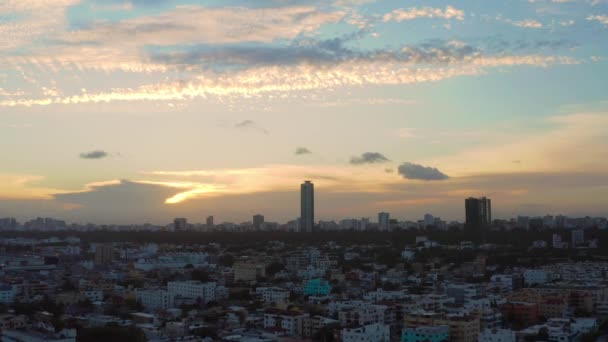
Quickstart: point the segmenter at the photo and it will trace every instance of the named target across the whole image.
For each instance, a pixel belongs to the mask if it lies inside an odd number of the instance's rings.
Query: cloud
[[[277,39],[293,39],[303,33],[309,33],[315,31],[325,24],[339,22],[345,15],[344,11],[322,11],[316,6],[295,6],[275,7],[270,10],[265,8],[229,7],[209,7],[190,5],[178,5],[172,10],[156,15],[138,17],[117,22],[94,22],[90,25],[66,35],[66,39],[73,42],[86,41],[97,41],[103,44],[112,43],[109,39],[139,46],[207,43],[216,44],[244,42],[271,42]],[[137,40],[132,40],[133,34],[137,34]]]
[[[170,81],[148,84],[133,88],[112,88],[112,90],[69,95],[62,97],[29,97],[0,100],[0,106],[29,106],[63,104],[98,103],[117,101],[172,101],[214,97],[244,97],[279,96],[294,92],[317,90],[334,90],[338,88],[371,85],[392,85],[434,82],[455,77],[476,75],[486,72],[491,68],[502,67],[528,66],[545,67],[557,64],[568,65],[581,63],[578,59],[566,56],[516,55],[485,56],[480,53],[468,54],[463,51],[450,54],[443,50],[431,49],[426,53],[408,49],[406,59],[396,58],[390,54],[385,54],[372,59],[359,59],[342,61],[334,65],[324,66],[301,64],[294,66],[266,66],[226,73],[219,73],[211,71],[201,71],[190,80]]]
[[[295,155],[302,155],[309,154],[313,153],[307,148],[303,147],[297,147],[295,153]]]
[[[244,120],[234,125],[235,128],[240,129],[251,129],[256,130],[264,134],[269,134],[268,130],[260,126],[255,122],[251,120]]]
[[[384,15],[383,20],[385,22],[394,21],[399,22],[407,20],[413,20],[419,18],[436,18],[451,19],[464,20],[464,11],[460,10],[448,5],[443,11],[441,8],[424,7],[418,8],[414,7],[407,9],[397,9]]]
[[[85,159],[100,159],[104,158],[108,156],[108,153],[104,151],[100,150],[94,150],[96,151],[84,152],[80,154],[80,158]]]
[[[586,18],[589,21],[597,21],[603,25],[606,26],[608,26],[608,15],[591,15]]]
[[[431,167],[427,167],[417,164],[406,162],[398,166],[398,173],[407,179],[422,180],[432,181],[437,180],[445,180],[450,177],[443,173],[436,168]]]
[[[542,23],[539,22],[539,21],[531,19],[527,19],[525,20],[512,22],[513,25],[518,27],[527,28],[534,28],[538,29],[543,27]]]
[[[351,158],[350,163],[354,165],[371,164],[378,163],[382,163],[390,161],[389,159],[382,154],[377,152],[365,152],[360,156]]]

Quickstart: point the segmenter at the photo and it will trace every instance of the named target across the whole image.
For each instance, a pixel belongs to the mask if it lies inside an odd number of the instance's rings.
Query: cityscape
[[[192,224],[182,217],[167,225],[106,226],[69,224],[62,220],[39,218],[21,224],[13,218],[0,219],[0,311],[2,341],[146,340],[151,341],[385,341],[422,342],[431,341],[601,341],[608,332],[608,250],[602,247],[608,240],[607,218],[570,218],[563,216],[519,217],[508,220],[492,219],[492,199],[471,197],[464,200],[465,222],[446,222],[427,213],[422,220],[401,222],[390,218],[390,213],[380,212],[376,223],[366,218],[326,222],[315,220],[314,182],[306,181],[301,184],[301,217],[286,224],[268,223],[262,214],[253,215],[252,222],[215,224],[214,216],[209,216],[204,224]],[[516,238],[504,240],[504,234],[512,235]],[[352,234],[362,234],[356,241]]]
[[[0,0],[0,342],[608,342],[608,0]]]

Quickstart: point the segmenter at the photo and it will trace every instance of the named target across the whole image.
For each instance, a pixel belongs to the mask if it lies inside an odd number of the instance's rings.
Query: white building
[[[289,336],[300,336],[304,335],[305,319],[306,321],[310,315],[299,312],[274,309],[267,309],[264,314],[264,328],[278,328],[284,331],[285,334]]]
[[[167,283],[167,288],[169,293],[173,298],[178,297],[194,299],[200,299],[204,304],[224,297],[226,291],[222,286],[218,286],[216,282],[211,282],[203,283],[199,281],[175,281]]]
[[[364,300],[376,303],[385,300],[395,300],[404,299],[408,296],[405,290],[397,291],[386,291],[379,287],[376,291],[370,292],[363,295]]]
[[[174,306],[174,299],[167,290],[161,289],[136,289],[136,300],[141,303],[145,310],[150,311],[162,310],[166,310]]]
[[[287,302],[290,295],[290,291],[282,288],[276,287],[257,287],[256,290],[256,294],[262,298],[265,303]]]
[[[383,305],[371,305],[367,304],[360,306],[340,311],[339,311],[338,315],[341,326],[361,325],[360,326],[368,324],[379,323],[385,323],[386,314],[388,307]]]
[[[551,275],[548,271],[540,269],[529,269],[524,271],[523,275],[524,279],[524,283],[529,286],[531,285],[535,285],[548,283],[551,279]]]
[[[516,342],[516,335],[514,331],[509,329],[487,329],[480,332],[478,340],[480,342]]]
[[[390,342],[390,327],[387,325],[377,323],[355,328],[348,328],[342,329],[342,334],[341,332],[343,342]]]

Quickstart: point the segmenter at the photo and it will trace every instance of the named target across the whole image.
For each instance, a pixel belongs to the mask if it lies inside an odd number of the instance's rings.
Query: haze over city
[[[472,196],[492,197],[495,219],[526,215],[608,216],[604,199],[608,193],[608,63],[608,2],[601,0],[428,1],[316,0],[198,1],[7,0],[0,2],[0,207],[0,215],[27,219],[46,215],[76,222],[115,223],[168,223],[176,217],[188,217],[190,222],[203,222],[207,215],[230,221],[248,220],[258,212],[269,220],[283,222],[299,217],[299,184],[308,178],[315,183],[315,220],[329,220],[350,217],[373,217],[384,211],[399,219],[417,219],[429,212],[448,220],[464,220],[463,199]]]

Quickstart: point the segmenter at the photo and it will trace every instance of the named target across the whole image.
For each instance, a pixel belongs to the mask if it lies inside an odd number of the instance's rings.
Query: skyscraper
[[[466,221],[465,230],[478,240],[484,240],[486,231],[489,230],[492,221],[491,214],[491,199],[484,197],[479,198],[469,198],[465,200]]]
[[[390,226],[390,214],[385,212],[382,212],[378,214],[379,230],[382,231],[388,231]]]
[[[300,230],[304,232],[312,232],[314,225],[314,184],[310,181],[306,181],[301,184],[301,209],[300,226]]]
[[[253,216],[253,225],[255,230],[258,231],[262,230],[262,228],[264,224],[264,216],[259,214]]]
[[[214,217],[212,216],[208,216],[206,220],[206,227],[207,229],[211,229],[214,228]]]

